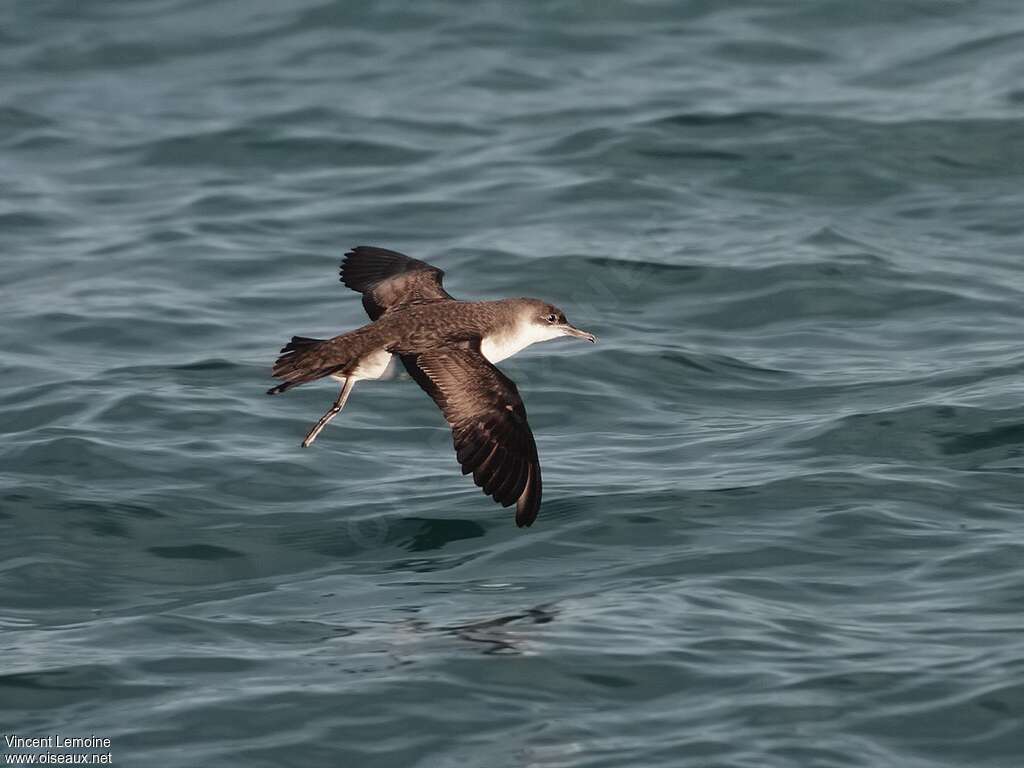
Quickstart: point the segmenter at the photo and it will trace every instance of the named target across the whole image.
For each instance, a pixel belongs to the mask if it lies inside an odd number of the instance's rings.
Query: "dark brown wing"
[[[452,429],[455,450],[464,475],[472,472],[475,483],[503,507],[516,503],[516,524],[521,527],[531,525],[539,512],[542,485],[540,465],[535,441],[527,420],[527,415],[515,384],[476,351],[452,347],[442,347],[401,357],[410,374],[437,403]]]
[[[358,246],[346,253],[340,268],[340,280],[347,286],[363,294],[363,305],[371,319],[375,320],[390,307],[413,301],[424,301],[453,298],[442,288],[443,271],[426,263],[389,250],[368,246]]]

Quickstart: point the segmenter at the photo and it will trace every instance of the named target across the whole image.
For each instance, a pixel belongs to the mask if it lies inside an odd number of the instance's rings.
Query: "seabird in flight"
[[[534,343],[567,335],[595,342],[595,336],[570,325],[561,309],[537,299],[513,298],[491,301],[459,301],[442,288],[443,270],[381,247],[359,246],[346,253],[340,269],[340,281],[360,294],[371,323],[327,340],[295,336],[281,351],[271,373],[283,382],[267,391],[276,395],[300,384],[330,376],[343,384],[337,400],[307,434],[301,445],[307,448],[344,406],[357,380],[381,378],[395,354],[415,381],[434,399],[452,429],[455,452],[464,474],[472,472],[475,483],[503,507],[516,503],[516,524],[521,527],[533,524],[541,503],[541,472],[536,445],[522,400],[514,383],[493,365]]]

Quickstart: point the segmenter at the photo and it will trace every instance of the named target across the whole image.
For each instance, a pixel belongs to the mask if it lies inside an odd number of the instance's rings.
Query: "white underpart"
[[[541,324],[527,321],[520,322],[512,332],[484,337],[481,341],[481,352],[486,359],[493,364],[505,359],[517,353],[531,344],[555,338],[565,335],[559,326],[547,324]]]
[[[565,335],[559,326],[524,321],[519,323],[512,332],[484,337],[481,341],[481,352],[486,359],[492,363],[496,363],[513,355],[532,344]],[[365,357],[351,375],[355,381],[394,378],[397,373],[396,357],[383,348]],[[335,374],[330,377],[343,383],[347,377],[341,374]]]
[[[395,371],[393,356],[383,348],[368,355],[361,360],[357,368],[352,372],[351,376],[354,380],[375,379],[380,379]],[[335,374],[330,377],[340,381],[345,381],[346,377],[340,374]]]

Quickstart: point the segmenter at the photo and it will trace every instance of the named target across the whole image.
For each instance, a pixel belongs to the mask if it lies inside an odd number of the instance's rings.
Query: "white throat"
[[[492,334],[481,339],[481,353],[490,363],[496,363],[513,355],[530,345],[534,343],[559,337],[564,335],[559,327],[542,325],[529,321],[518,323],[514,328],[506,332]]]

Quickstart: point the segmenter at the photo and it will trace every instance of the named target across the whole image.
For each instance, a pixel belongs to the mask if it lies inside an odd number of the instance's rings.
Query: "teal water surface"
[[[589,768],[626,766],[904,768],[1021,766],[1024,749],[1024,7],[1015,0],[789,0],[505,3],[174,0],[14,0],[0,10],[0,311],[0,734],[110,738],[114,766]],[[545,468],[545,501],[537,524],[525,531],[459,474],[441,414],[411,380],[363,384],[311,450],[297,444],[337,392],[326,382],[267,399],[270,362],[291,334],[330,335],[365,322],[358,297],[336,281],[342,252],[360,242],[394,248],[438,264],[457,297],[541,296],[602,338],[596,347],[566,340],[536,346],[502,365],[522,391]]]

